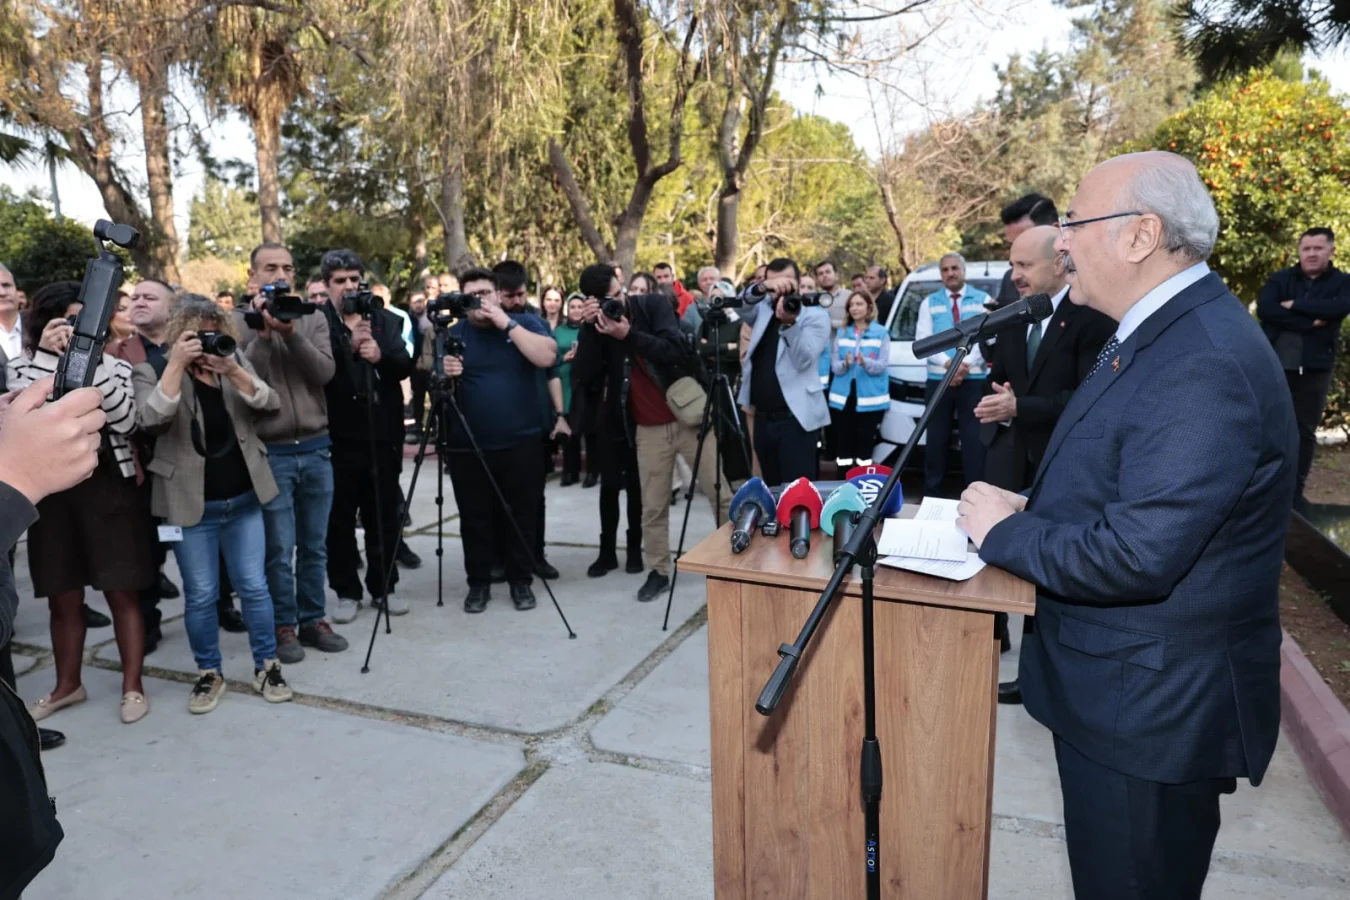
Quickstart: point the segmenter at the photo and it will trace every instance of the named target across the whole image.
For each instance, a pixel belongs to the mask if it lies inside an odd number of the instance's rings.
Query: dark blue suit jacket
[[[1029,495],[1028,508],[993,527],[981,549],[981,557],[1038,585],[1036,632],[1023,638],[1019,676],[1026,708],[1033,716],[1090,759],[1124,774],[1165,783],[1244,776],[1259,784],[1276,744],[1280,713],[1278,583],[1294,487],[1298,440],[1285,374],[1256,322],[1216,275],[1210,273],[1148,317],[1103,367],[1077,390],[1059,420]]]

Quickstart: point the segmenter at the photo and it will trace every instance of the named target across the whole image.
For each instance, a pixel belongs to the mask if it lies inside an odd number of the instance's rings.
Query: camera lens
[[[198,334],[198,338],[202,344],[203,352],[217,356],[224,357],[232,355],[236,348],[236,342],[234,338],[227,334],[211,331],[203,331]]]

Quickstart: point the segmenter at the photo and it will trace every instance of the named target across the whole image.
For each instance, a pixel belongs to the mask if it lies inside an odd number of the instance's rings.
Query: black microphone
[[[962,319],[955,327],[914,342],[911,350],[916,358],[923,359],[953,349],[971,337],[984,339],[1005,330],[1038,322],[1052,315],[1054,308],[1050,297],[1043,293],[1037,293],[986,314],[977,315]]]

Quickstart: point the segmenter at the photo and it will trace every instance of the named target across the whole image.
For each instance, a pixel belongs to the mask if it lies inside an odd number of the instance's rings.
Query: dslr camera
[[[365,281],[361,281],[356,291],[351,292],[341,297],[341,311],[343,315],[357,314],[362,318],[368,320],[373,316],[374,312],[383,307],[383,302],[370,290],[369,283]]]
[[[482,308],[481,298],[459,292],[440,293],[435,299],[428,302],[426,309],[426,316],[437,329],[449,327],[454,321],[464,318],[471,311]]]
[[[785,313],[798,314],[804,306],[817,306],[823,308],[829,308],[834,300],[830,294],[822,292],[806,292],[804,293],[794,293],[783,296],[783,305]]]
[[[260,293],[265,297],[262,309],[278,321],[291,322],[303,316],[316,312],[318,306],[291,292],[291,287],[286,281],[279,281],[262,287]],[[246,325],[253,330],[261,331],[266,326],[260,310],[245,310],[244,317]]]
[[[624,318],[627,314],[627,308],[626,304],[622,298],[614,297],[604,299],[601,303],[601,311],[607,319],[614,321]]]
[[[235,339],[228,334],[212,330],[205,330],[197,333],[196,337],[201,343],[203,352],[220,357],[227,357],[233,355],[237,345]]]

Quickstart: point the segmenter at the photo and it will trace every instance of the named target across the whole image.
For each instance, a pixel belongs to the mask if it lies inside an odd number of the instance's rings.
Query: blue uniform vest
[[[887,411],[890,402],[888,377],[885,370],[875,375],[868,373],[857,360],[841,374],[835,375],[829,391],[829,406],[837,410],[844,410],[851,389],[856,385],[857,398],[856,409],[860,412]],[[852,325],[845,325],[836,332],[835,358],[842,361],[850,354],[871,356],[879,353],[887,335],[885,327],[873,321],[859,338]]]

